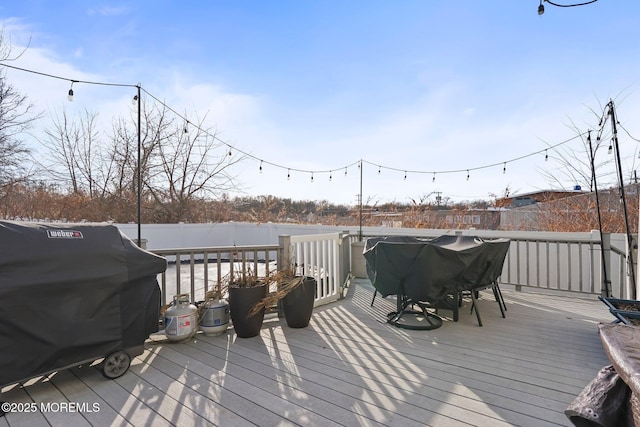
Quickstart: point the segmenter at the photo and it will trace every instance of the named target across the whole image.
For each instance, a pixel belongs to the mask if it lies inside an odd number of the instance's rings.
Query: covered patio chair
[[[505,312],[507,308],[499,286],[498,280],[502,272],[503,267],[510,245],[510,240],[506,239],[494,239],[492,240],[482,240],[482,250],[474,262],[464,273],[461,278],[462,289],[459,294],[460,304],[464,295],[469,295],[472,301],[471,308],[471,313],[475,312],[479,327],[482,323],[477,302],[480,290],[491,289],[495,299],[499,306],[502,318],[506,317]]]
[[[454,322],[458,320],[458,306],[464,292],[472,293],[472,310],[475,310],[479,325],[482,326],[477,304],[477,292],[482,289],[492,287],[504,318],[504,302],[497,283],[509,246],[509,240],[503,239],[486,241],[472,236],[453,236],[445,235],[432,239],[419,239],[412,237],[393,237],[368,239],[363,254],[366,261],[367,274],[375,289],[374,298],[378,292],[384,297],[394,294],[397,296],[397,311],[388,314],[388,322],[400,327],[415,329],[432,329],[441,326],[441,320],[437,314],[437,309],[452,309]],[[406,314],[417,315],[427,321],[420,325],[408,324],[399,320]],[[420,311],[413,310],[414,306],[418,306]],[[434,309],[435,313],[431,313],[426,309]]]
[[[458,261],[437,245],[431,244],[435,240],[418,239],[410,237],[396,237],[392,238],[379,238],[367,240],[363,254],[366,261],[367,274],[375,289],[374,297],[378,292],[384,297],[396,294],[397,302],[397,310],[387,315],[388,322],[399,327],[411,329],[434,329],[442,325],[442,319],[430,310],[436,310],[440,308],[447,308],[454,311],[454,321],[457,317],[457,301],[452,296],[455,292],[455,285],[458,281],[457,277],[461,272]],[[418,321],[408,321],[403,315],[414,315]],[[420,310],[413,310],[416,306]]]

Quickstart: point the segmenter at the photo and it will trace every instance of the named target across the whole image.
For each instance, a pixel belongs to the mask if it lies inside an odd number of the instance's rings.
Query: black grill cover
[[[447,236],[430,239],[421,239],[412,237],[400,236],[367,239],[363,254],[366,261],[367,274],[376,290],[384,296],[401,294],[414,301],[437,301],[448,295],[459,291],[490,284],[500,275],[510,243],[508,239],[485,240],[471,236]]]
[[[167,269],[166,259],[140,249],[113,225],[61,225],[0,221],[0,386],[105,356],[112,352],[142,345],[151,333],[158,331],[160,292],[156,276]]]

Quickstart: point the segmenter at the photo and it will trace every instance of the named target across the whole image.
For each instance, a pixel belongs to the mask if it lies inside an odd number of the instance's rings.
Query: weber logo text
[[[52,238],[73,239],[82,239],[83,237],[82,233],[80,231],[66,230],[47,230],[47,234],[48,238]]]

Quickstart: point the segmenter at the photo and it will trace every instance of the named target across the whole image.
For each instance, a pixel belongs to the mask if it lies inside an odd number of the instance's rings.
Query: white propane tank
[[[229,323],[229,304],[223,299],[221,299],[219,293],[216,291],[208,291],[206,294],[206,302],[201,306],[200,319],[200,329],[205,335],[212,336],[220,335],[227,330]]]
[[[171,341],[180,341],[188,339],[194,336],[197,331],[198,326],[197,311],[196,306],[190,303],[188,294],[182,294],[174,296],[172,307],[166,310],[164,318],[165,326],[165,336]]]

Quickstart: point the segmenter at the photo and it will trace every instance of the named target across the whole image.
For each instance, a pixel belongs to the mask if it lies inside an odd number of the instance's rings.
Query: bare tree
[[[29,103],[27,97],[19,93],[7,79],[4,66],[0,70],[0,198],[5,198],[13,186],[27,179],[31,170],[30,159],[30,151],[23,139],[33,124],[41,115],[35,113],[33,105]],[[13,55],[11,46],[4,36],[2,29],[0,29],[0,64],[14,60],[20,55]]]
[[[613,156],[606,154],[611,154],[611,143],[612,135],[608,128],[604,126],[606,121],[604,115],[607,108],[598,100],[599,110],[589,108],[593,118],[593,123],[580,127],[572,119],[569,125],[580,139],[581,145],[579,149],[573,149],[564,145],[548,149],[548,158],[555,161],[558,166],[554,168],[546,168],[539,170],[553,188],[566,188],[566,182],[571,183],[571,187],[576,185],[594,191],[596,182],[598,187],[604,188],[617,184],[617,176]],[[632,164],[631,171],[636,168]],[[636,156],[632,156],[634,163]]]
[[[218,197],[235,188],[234,177],[230,172],[231,167],[244,159],[243,155],[234,155],[225,144],[219,142],[214,132],[203,127],[206,117],[190,123],[194,126],[183,127],[175,125],[167,128],[167,133],[163,139],[166,143],[157,145],[157,156],[153,157],[154,164],[149,167],[150,175],[146,186],[153,198],[157,207],[161,207],[168,221],[180,221],[191,220],[186,216],[194,203],[199,200]]]
[[[245,158],[241,155],[230,155],[225,145],[219,142],[214,133],[204,127],[205,118],[185,123],[173,117],[163,103],[142,103],[140,130],[141,142],[140,170],[144,216],[147,221],[160,222],[194,221],[199,216],[194,213],[203,200],[219,197],[230,190],[236,188],[233,177],[230,172],[231,167]],[[137,133],[136,120],[119,119],[113,124],[112,149],[108,156],[112,195],[117,197],[114,203],[121,202],[119,212],[131,211],[131,207],[137,193]]]
[[[85,110],[83,115],[78,119],[69,119],[65,108],[60,115],[54,114],[52,120],[52,124],[50,128],[45,129],[46,140],[41,141],[43,146],[48,149],[47,155],[42,157],[47,160],[40,162],[54,181],[66,184],[73,193],[85,193],[91,199],[98,197],[98,189],[105,191],[105,178],[100,172],[103,168],[102,148],[96,122],[98,114]]]

